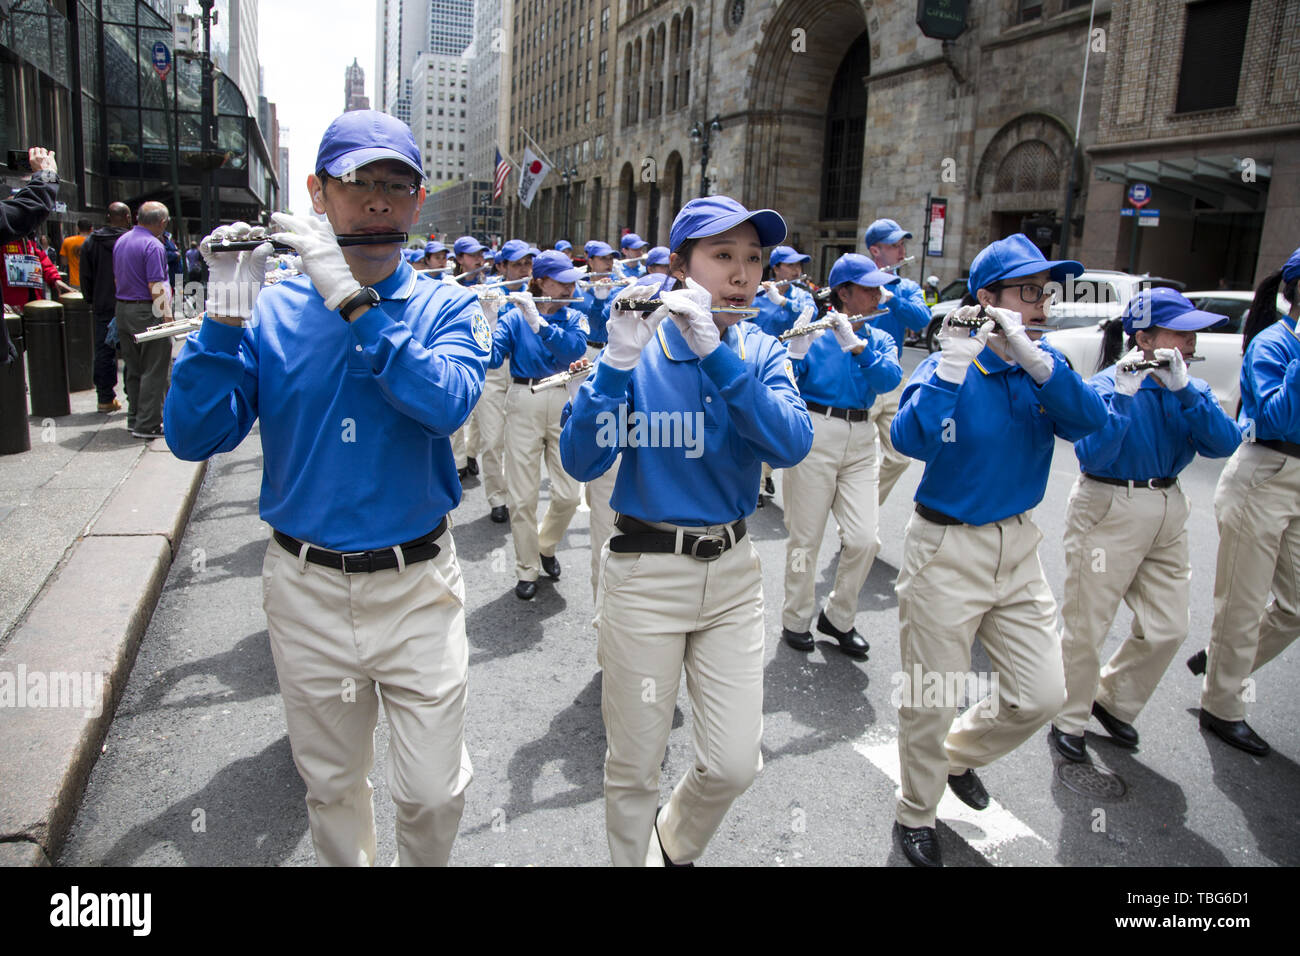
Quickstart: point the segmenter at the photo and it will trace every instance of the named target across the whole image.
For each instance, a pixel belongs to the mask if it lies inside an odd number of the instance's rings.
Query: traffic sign
[[[1139,209],[1148,204],[1151,200],[1151,189],[1146,183],[1134,183],[1129,188],[1127,192],[1127,198],[1130,204]]]
[[[153,66],[161,79],[165,79],[172,66],[172,58],[170,49],[162,40],[154,42],[152,49],[152,60]]]

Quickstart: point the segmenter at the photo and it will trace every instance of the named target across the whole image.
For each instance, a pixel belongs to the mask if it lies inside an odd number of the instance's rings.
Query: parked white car
[[[1235,417],[1237,409],[1242,352],[1242,324],[1253,297],[1253,292],[1223,291],[1194,291],[1183,293],[1198,309],[1224,315],[1225,323],[1197,333],[1196,355],[1205,356],[1206,362],[1193,364],[1189,369],[1191,375],[1204,380],[1209,384],[1227,414]],[[1073,369],[1086,379],[1099,371],[1102,336],[1101,321],[1088,327],[1062,329],[1048,333],[1045,339],[1067,359]],[[1285,318],[1291,306],[1279,294],[1276,304],[1280,318]]]

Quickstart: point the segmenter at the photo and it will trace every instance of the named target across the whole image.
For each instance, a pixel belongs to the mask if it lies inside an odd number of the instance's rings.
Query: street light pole
[[[210,164],[210,158],[214,148],[215,134],[214,126],[213,77],[213,65],[211,57],[211,22],[214,0],[200,0],[204,45],[201,67],[201,136],[202,176],[200,189],[201,207],[201,231],[205,236],[216,226],[213,222],[212,195],[214,172]]]
[[[701,151],[701,184],[699,196],[704,197],[709,194],[710,181],[707,175],[707,170],[710,147],[711,134],[720,132],[723,128],[719,116],[715,115],[713,119],[705,124],[695,123],[688,134],[691,141],[700,145]]]

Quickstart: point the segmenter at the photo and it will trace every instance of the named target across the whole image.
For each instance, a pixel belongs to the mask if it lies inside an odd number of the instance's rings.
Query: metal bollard
[[[23,308],[23,327],[29,365],[31,414],[39,418],[65,416],[71,414],[63,314],[63,307],[59,302],[45,299],[28,302]]]
[[[0,455],[21,453],[31,450],[30,433],[27,412],[27,387],[21,317],[7,315],[4,320],[10,337],[18,353],[17,357],[8,367],[0,367]]]
[[[72,392],[84,391],[94,387],[93,377],[94,359],[94,320],[89,303],[80,292],[71,292],[58,297],[63,306],[66,342],[69,387]]]

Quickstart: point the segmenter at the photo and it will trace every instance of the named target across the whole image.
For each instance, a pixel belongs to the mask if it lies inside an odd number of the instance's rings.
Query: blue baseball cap
[[[774,266],[782,264],[806,261],[810,260],[810,256],[806,254],[800,254],[791,246],[780,245],[775,247],[772,251],[769,258],[769,265]]]
[[[669,264],[670,258],[670,252],[668,248],[664,246],[657,246],[650,249],[647,255],[646,262],[647,265],[665,265]]]
[[[512,239],[503,244],[498,253],[498,257],[511,262],[516,261],[530,255],[535,256],[539,255],[539,250],[520,239]]]
[[[453,250],[456,255],[467,254],[471,254],[483,252],[486,248],[473,237],[468,235],[457,238],[454,242]]]
[[[561,251],[566,251],[572,249],[572,245],[568,240],[560,239],[553,246],[554,250]]]
[[[628,233],[621,238],[620,243],[620,249],[626,249],[631,248],[638,249],[643,248],[649,244],[635,233]]]
[[[895,220],[882,218],[875,221],[868,227],[864,235],[865,246],[869,247],[874,244],[893,244],[905,239],[913,238],[913,234],[904,230]]]
[[[549,278],[562,283],[574,283],[585,274],[581,270],[573,266],[572,261],[560,250],[548,250],[537,254],[533,262],[532,271],[533,278]]]
[[[614,251],[610,245],[602,241],[596,240],[591,240],[585,243],[584,249],[585,255],[589,258],[595,256],[612,256]]]
[[[320,142],[315,168],[337,177],[373,162],[390,159],[405,163],[422,181],[424,177],[422,157],[410,127],[392,115],[374,110],[357,110],[343,113],[329,125]]]
[[[782,217],[772,209],[749,210],[732,198],[724,196],[709,196],[691,200],[684,205],[675,218],[670,231],[669,249],[675,252],[684,240],[718,235],[746,221],[751,221],[756,228],[761,246],[778,245],[786,236],[786,224]]]
[[[485,248],[482,254],[486,262],[494,262],[499,252],[489,248]]]
[[[447,247],[440,242],[435,241],[431,241],[425,244],[424,255],[428,256],[447,251]]]
[[[1183,331],[1195,331],[1226,322],[1225,316],[1196,309],[1193,303],[1175,289],[1163,287],[1140,291],[1129,300],[1121,317],[1125,333],[1132,335],[1135,331],[1157,327]]]
[[[841,256],[833,265],[828,278],[828,285],[833,288],[844,283],[852,283],[867,287],[879,287],[899,282],[899,276],[886,272],[878,268],[869,256],[853,253],[848,253]]]
[[[972,295],[978,290],[1002,279],[1022,277],[1046,271],[1051,281],[1062,282],[1083,272],[1084,268],[1080,262],[1072,260],[1047,260],[1039,249],[1023,234],[1018,233],[1011,236],[991,243],[977,254],[971,264],[968,281],[968,288]]]
[[[402,248],[402,256],[406,262],[411,263],[421,261],[424,257],[424,253],[418,249]]]
[[[1287,260],[1282,269],[1282,278],[1284,282],[1288,282],[1300,277],[1300,248],[1297,248]]]

